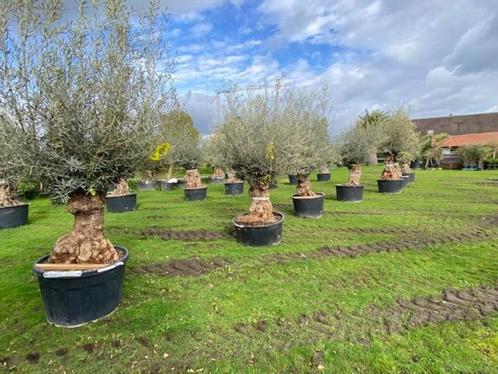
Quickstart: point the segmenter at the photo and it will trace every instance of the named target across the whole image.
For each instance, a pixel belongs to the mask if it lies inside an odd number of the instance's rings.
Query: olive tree
[[[357,121],[354,126],[342,134],[338,142],[339,153],[343,163],[349,170],[349,177],[347,185],[356,186],[361,184],[361,165],[369,162],[372,154],[376,153],[382,138],[382,131],[380,126],[370,126],[368,127],[362,126],[360,121]]]
[[[163,117],[163,132],[161,136],[171,145],[171,149],[167,159],[171,165],[178,165],[186,169],[186,175],[185,188],[198,188],[203,187],[197,167],[203,158],[203,154],[201,144],[201,137],[199,133],[195,128],[189,114],[178,108],[170,112],[167,117]]]
[[[213,167],[213,172],[212,179],[226,177],[228,183],[241,182],[236,177],[234,172],[227,164],[227,159],[223,153],[223,143],[225,140],[220,132],[215,132],[209,135],[203,142],[203,149],[204,159],[209,166]]]
[[[247,181],[250,186],[249,192],[252,197],[252,203],[248,214],[239,216],[236,220],[240,223],[251,225],[276,222],[269,196],[269,182],[278,175],[282,168],[277,161],[277,156],[285,144],[282,134],[282,98],[281,85],[278,80],[273,87],[255,91],[249,91],[239,95],[237,90],[231,90],[224,96],[223,115],[223,122],[215,130],[225,139],[221,143],[223,155],[226,159],[226,166],[235,171],[236,178]]]
[[[282,136],[286,143],[277,154],[277,162],[282,168],[284,173],[297,176],[296,196],[316,196],[311,187],[309,176],[311,171],[330,161],[326,158],[331,152],[331,145],[329,139],[329,124],[328,120],[330,113],[328,89],[324,88],[316,90],[302,90],[288,91],[282,98],[280,118]]]
[[[2,70],[2,82],[12,76],[18,79],[19,85],[11,85],[12,93],[11,99],[23,105],[22,91],[35,87],[35,92],[39,92],[41,109],[37,113],[33,131],[29,133],[38,149],[25,151],[22,144],[14,142],[9,145],[22,151],[16,156],[25,169],[35,168],[43,181],[44,187],[55,201],[67,203],[68,209],[75,217],[73,230],[58,239],[48,261],[59,263],[109,263],[120,257],[112,244],[103,236],[105,196],[109,185],[132,175],[140,167],[150,151],[150,136],[159,120],[158,115],[165,111],[171,88],[169,82],[172,63],[164,37],[164,18],[153,6],[143,15],[130,14],[123,0],[109,0],[102,4],[81,2],[80,12],[75,21],[65,22],[59,17],[62,13],[62,1],[48,0],[43,2],[23,1],[23,6],[11,8],[8,21],[14,30],[11,34],[6,28],[7,45],[23,52],[19,55],[9,55],[9,68]],[[22,72],[25,57],[33,52],[25,49],[30,45],[36,45],[38,65],[33,74],[33,79],[26,83]],[[31,126],[30,120],[19,119],[14,126],[21,129]],[[15,36],[23,34],[19,29],[23,23],[29,32],[22,39]],[[16,114],[9,111],[8,115],[12,117]]]
[[[391,112],[382,124],[383,139],[380,147],[380,151],[386,154],[386,158],[384,168],[382,175],[382,179],[401,179],[402,173],[399,163],[400,160],[405,164],[404,168],[409,167],[409,162],[415,158],[418,153],[419,155],[421,145],[419,132],[405,111],[401,108],[397,108]]]

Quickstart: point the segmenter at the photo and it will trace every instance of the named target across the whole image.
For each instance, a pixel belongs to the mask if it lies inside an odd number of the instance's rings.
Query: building
[[[432,134],[445,133],[449,135],[447,139],[442,142],[443,153],[442,166],[448,169],[458,169],[462,167],[462,159],[457,151],[459,147],[470,145],[489,145],[498,143],[498,113],[483,113],[479,114],[462,115],[420,119],[414,119],[413,122],[423,135]]]

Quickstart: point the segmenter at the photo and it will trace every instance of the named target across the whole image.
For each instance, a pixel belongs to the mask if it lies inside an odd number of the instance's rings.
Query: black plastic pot
[[[27,224],[28,218],[29,204],[22,203],[17,205],[0,207],[0,229],[11,228],[21,226]]]
[[[293,195],[292,198],[294,206],[295,215],[299,217],[308,218],[319,218],[323,215],[324,207],[324,193],[317,193],[316,196],[310,197],[300,197],[296,195]]]
[[[288,175],[289,180],[289,184],[293,185],[297,185],[298,182],[297,175]]]
[[[237,216],[232,221],[234,226],[237,239],[241,243],[248,246],[263,246],[276,245],[280,243],[282,235],[282,230],[284,218],[284,214],[277,212],[272,213],[277,217],[278,221],[275,223],[264,225],[253,226],[243,225],[236,222]]]
[[[224,182],[225,178],[221,177],[223,178],[215,178],[209,177],[208,179],[209,183],[215,184],[219,184]]]
[[[153,181],[154,182],[148,182],[138,181],[137,184],[137,189],[140,191],[155,191],[157,188],[157,182]]]
[[[160,182],[159,180],[160,189],[163,191],[172,191],[175,187],[176,183],[172,183],[165,180],[161,180]]]
[[[401,192],[405,184],[404,180],[403,179],[393,180],[386,180],[378,179],[378,189],[380,193],[397,193]]]
[[[185,200],[188,201],[196,201],[203,200],[206,198],[207,194],[207,187],[203,187],[199,188],[184,188],[184,192]]]
[[[317,180],[320,181],[330,181],[331,177],[331,174],[329,173],[318,173],[317,176]]]
[[[336,199],[339,201],[344,201],[359,202],[363,200],[363,194],[364,186],[361,185],[357,186],[353,185],[349,185],[337,184],[336,187]]]
[[[243,193],[244,185],[244,183],[242,182],[228,183],[228,182],[224,184],[225,188],[225,194],[230,195],[238,195]]]
[[[130,194],[119,196],[112,196],[108,195],[106,198],[106,203],[107,211],[112,213],[116,213],[132,211],[136,210],[137,198],[137,193],[128,193]]]
[[[416,161],[411,161],[410,166],[411,169],[416,169],[420,168],[420,160],[414,160]]]
[[[407,176],[408,178],[408,182],[410,183],[414,181],[415,181],[415,173],[411,172],[413,173],[402,173],[403,177]]]
[[[406,187],[409,183],[409,176],[402,176],[403,183],[403,187]]]
[[[36,264],[47,262],[48,256],[43,257],[36,262],[32,272],[37,276],[47,321],[59,327],[77,327],[102,318],[112,313],[118,306],[120,302],[126,261],[128,260],[128,252],[124,247],[114,246],[121,254],[120,260],[104,268],[86,271],[42,271],[36,268]]]
[[[175,188],[182,189],[186,188],[185,187],[185,181],[183,180],[178,180],[176,184],[175,183]]]

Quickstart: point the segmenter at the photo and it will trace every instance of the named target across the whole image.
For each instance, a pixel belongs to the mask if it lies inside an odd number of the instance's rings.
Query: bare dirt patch
[[[227,232],[216,231],[198,230],[175,230],[165,229],[158,227],[149,227],[142,230],[141,234],[143,238],[154,237],[159,238],[163,240],[171,240],[194,241],[205,241],[223,239],[230,239],[233,237]]]
[[[132,268],[131,271],[140,274],[150,274],[174,277],[179,276],[197,276],[202,275],[210,271],[228,266],[230,263],[227,259],[221,258],[215,258],[207,260],[196,258],[173,260],[162,263],[149,264],[138,267]]]

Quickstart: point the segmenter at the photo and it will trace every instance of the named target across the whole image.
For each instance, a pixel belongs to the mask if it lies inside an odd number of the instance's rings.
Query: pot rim
[[[207,189],[208,187],[209,186],[204,186],[202,187],[185,187],[184,190],[194,190]]]
[[[123,195],[106,195],[106,199],[109,198],[120,198],[127,197],[135,195],[137,195],[137,193],[135,192],[130,192],[130,193]]]
[[[323,198],[325,195],[325,193],[321,192],[317,192],[315,194],[317,195],[313,196],[298,196],[295,194],[291,196],[293,200],[294,199],[300,200],[304,200],[311,199],[309,200]]]
[[[129,258],[129,254],[128,250],[124,247],[119,245],[114,245],[115,249],[122,253],[120,259],[110,264],[105,267],[98,269],[87,270],[69,271],[42,271],[36,267],[37,264],[45,262],[48,259],[49,255],[44,256],[35,261],[32,268],[33,273],[40,277],[47,279],[70,279],[83,278],[94,277],[112,270],[120,266],[124,266]]]
[[[340,184],[335,184],[336,187],[354,188],[364,188],[364,185],[360,184],[362,185],[356,185]]]
[[[403,178],[399,179],[377,179],[377,181],[381,181],[392,182],[399,181],[403,181]]]
[[[266,228],[274,226],[283,223],[285,217],[283,213],[277,211],[273,211],[274,216],[280,216],[280,220],[276,222],[267,224],[251,225],[246,225],[236,222],[236,219],[241,216],[249,214],[247,213],[243,213],[238,215],[232,219],[232,223],[233,223],[235,227],[242,228],[248,228],[246,227],[255,228]]]
[[[29,206],[30,204],[31,203],[27,203],[23,202],[15,205],[4,206],[0,207],[0,211],[2,209],[10,209],[20,207]]]
[[[332,173],[330,172],[326,173],[322,173],[318,172],[317,175],[329,175]]]
[[[244,181],[239,181],[241,182],[226,182],[223,184],[244,184]]]

